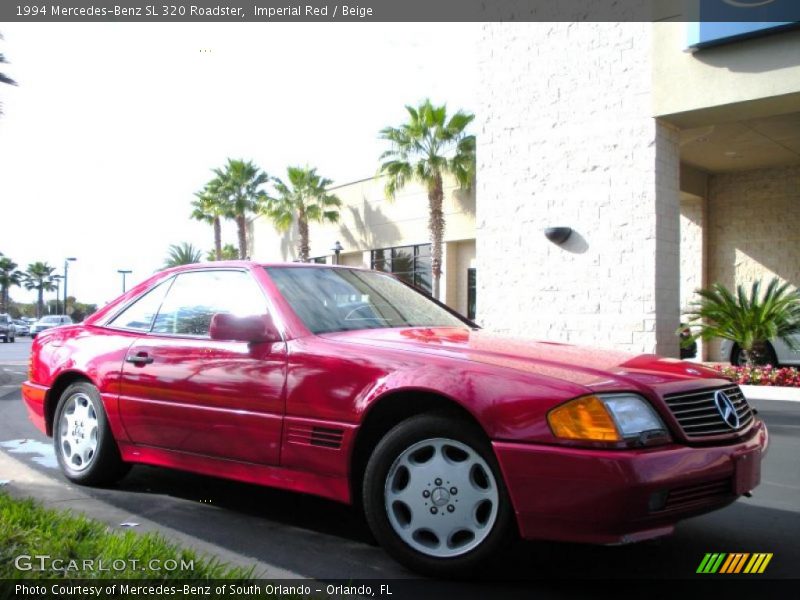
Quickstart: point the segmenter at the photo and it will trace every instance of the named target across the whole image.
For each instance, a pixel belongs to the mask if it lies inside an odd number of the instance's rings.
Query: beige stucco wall
[[[721,122],[796,111],[800,100],[800,31],[788,31],[686,53],[688,24],[679,22],[661,22],[653,24],[653,111],[656,116],[665,117],[682,127],[690,128],[712,122]]]
[[[679,348],[674,334],[679,322],[679,220],[677,131],[658,122],[652,117],[651,76],[652,23],[494,23],[485,25],[481,42],[478,148],[477,260],[478,264],[478,320],[493,329],[521,335],[676,356]],[[545,239],[542,231],[549,226],[570,226],[576,231],[564,247],[556,246]]]
[[[450,242],[446,245],[446,299],[446,303],[463,315],[467,316],[467,288],[468,280],[467,269],[476,267],[476,244],[475,239]]]
[[[384,179],[374,178],[330,188],[342,200],[339,224],[326,224],[312,223],[310,227],[311,257],[332,254],[331,248],[337,240],[343,245],[345,253],[429,242],[427,193],[424,187],[414,183],[399,191],[394,201],[386,200],[384,193]],[[475,192],[460,190],[452,180],[446,180],[443,208],[446,222],[445,240],[472,239],[475,235]],[[297,256],[297,227],[283,234],[277,233],[268,218],[260,217],[254,223],[255,238],[253,252],[253,259],[267,261],[294,261]]]
[[[708,213],[708,283],[719,282],[731,289],[740,283],[748,285],[757,280],[767,281],[776,276],[796,287],[800,287],[800,229],[797,225],[797,213],[800,208],[800,166],[712,175],[709,180]],[[722,360],[717,351],[719,344],[713,344],[710,358]]]

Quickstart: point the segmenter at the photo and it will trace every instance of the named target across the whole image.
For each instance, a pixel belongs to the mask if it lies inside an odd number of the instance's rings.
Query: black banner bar
[[[0,5],[0,21],[47,22],[348,22],[468,22],[491,21],[563,22],[582,21],[605,22],[699,21],[738,22],[800,22],[800,3],[796,0],[357,0],[350,2],[314,0],[196,0],[189,2],[177,0],[1,0]]]

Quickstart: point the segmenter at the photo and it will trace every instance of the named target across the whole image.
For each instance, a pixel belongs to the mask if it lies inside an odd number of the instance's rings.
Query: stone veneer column
[[[651,23],[494,23],[483,26],[480,55],[480,95],[477,109],[478,167],[476,208],[479,318],[488,328],[524,336],[678,356],[676,332],[679,322],[679,165],[677,132],[651,117]],[[569,226],[575,230],[570,240],[560,248],[544,238],[543,229],[552,226]]]

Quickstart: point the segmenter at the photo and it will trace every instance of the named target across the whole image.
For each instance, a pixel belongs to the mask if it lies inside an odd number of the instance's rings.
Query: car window
[[[151,289],[111,320],[108,325],[121,328],[144,331],[149,331],[152,325],[154,318],[173,279],[173,277]]]
[[[286,300],[311,332],[318,333],[363,329],[406,327],[467,327],[466,323],[438,305],[425,295],[400,282],[391,276],[376,272],[344,269],[304,267],[267,267],[268,273]]]
[[[267,312],[266,300],[261,290],[249,273],[238,271],[211,270],[181,273],[176,278],[161,306],[152,329],[153,333],[159,333],[177,335],[208,336],[211,318],[216,313],[227,313],[239,316],[261,315]]]

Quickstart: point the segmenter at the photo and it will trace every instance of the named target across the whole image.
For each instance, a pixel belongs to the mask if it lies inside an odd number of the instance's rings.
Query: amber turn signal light
[[[618,442],[622,440],[613,419],[602,401],[595,396],[585,396],[570,401],[550,411],[547,418],[550,426],[555,436],[565,439],[608,442]]]

